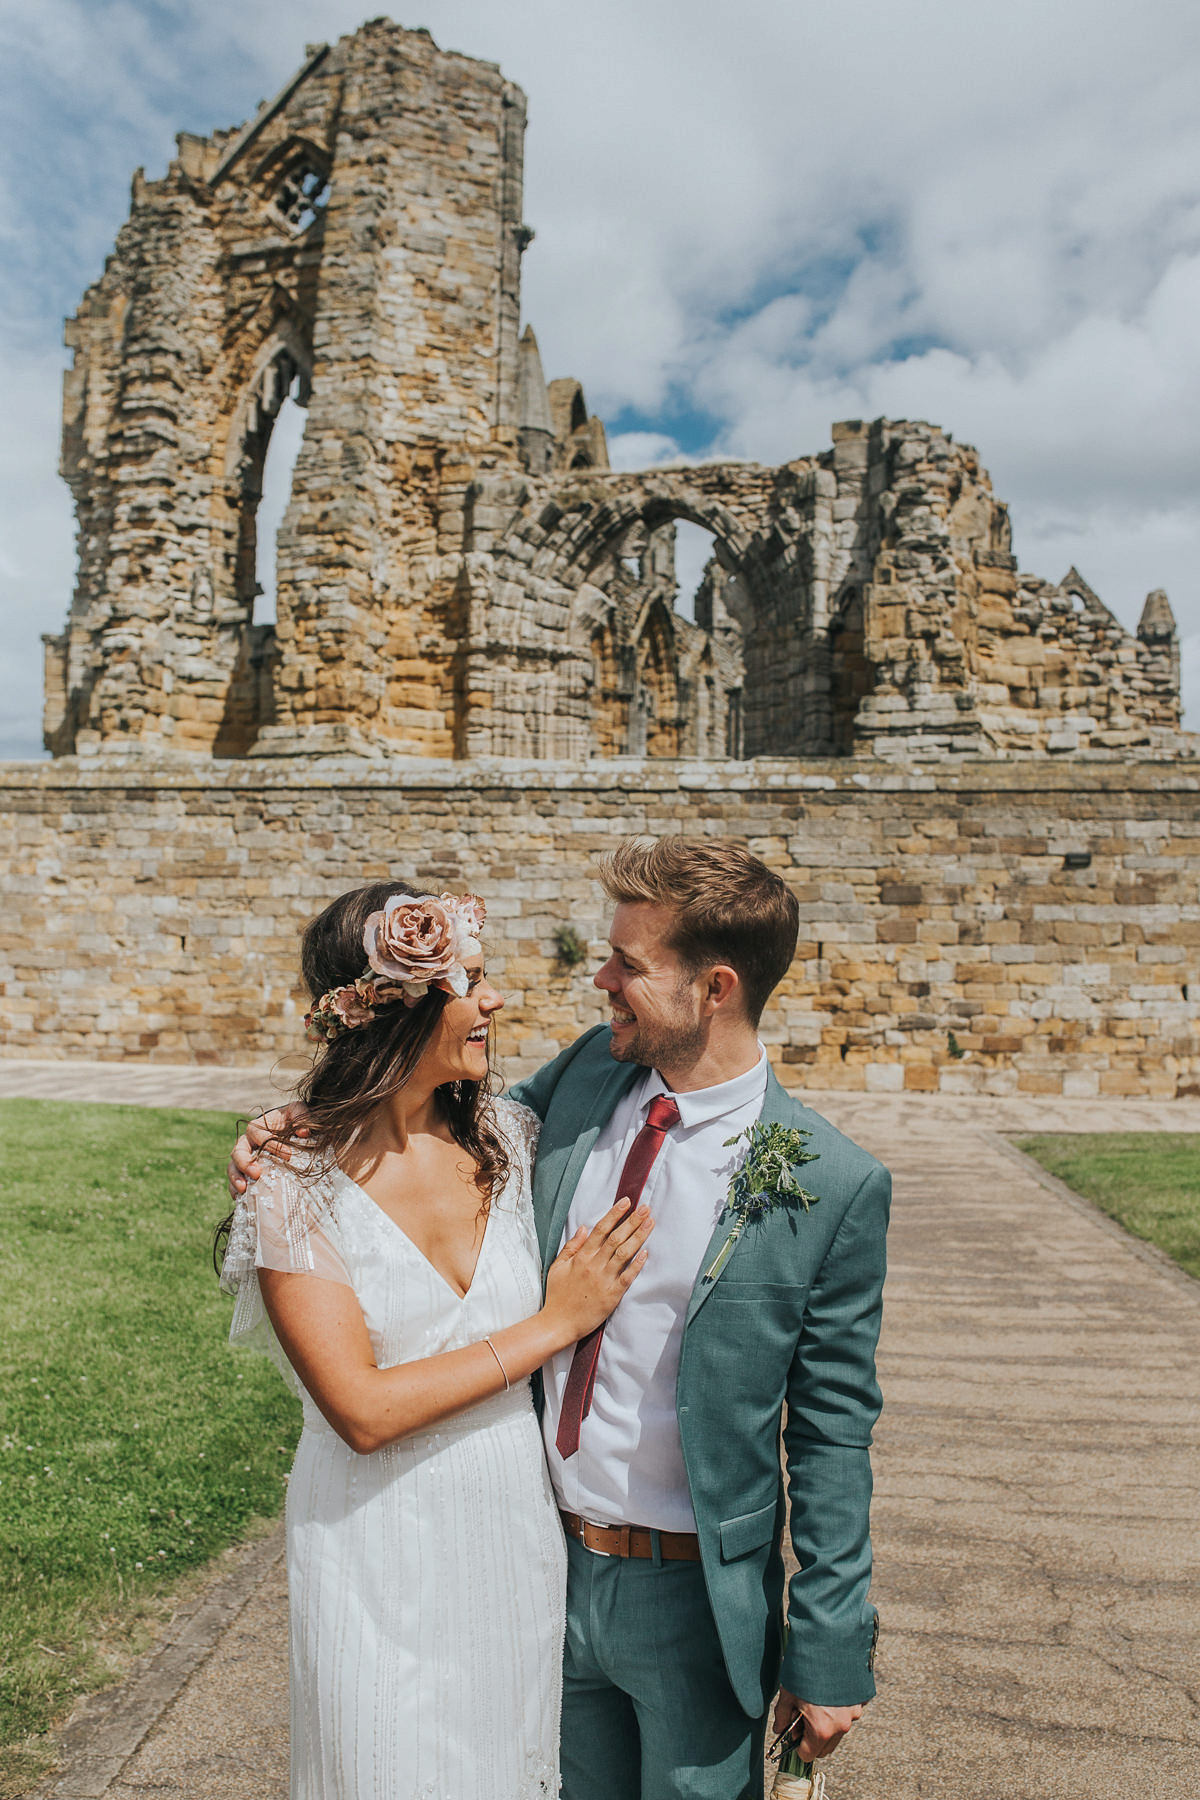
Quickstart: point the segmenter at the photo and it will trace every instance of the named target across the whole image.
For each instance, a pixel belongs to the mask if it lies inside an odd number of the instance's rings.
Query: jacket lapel
[[[611,1115],[619,1100],[645,1071],[640,1065],[613,1063],[583,1101],[581,1120],[569,1154],[564,1163],[552,1196],[544,1196],[537,1209],[540,1245],[544,1266],[547,1270],[557,1252],[574,1194],[586,1163],[600,1131]]]
[[[744,1237],[738,1239],[725,1262],[712,1278],[706,1279],[705,1272],[711,1268],[730,1235],[734,1221],[724,1212],[717,1224],[704,1256],[689,1302],[684,1329],[691,1324],[729,1265],[742,1248]],[[767,1085],[758,1122],[769,1124],[774,1123],[795,1124],[797,1115],[805,1110],[800,1103],[788,1096],[768,1067]]]

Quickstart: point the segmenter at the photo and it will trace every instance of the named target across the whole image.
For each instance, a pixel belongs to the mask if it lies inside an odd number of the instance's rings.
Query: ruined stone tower
[[[272,733],[304,732],[315,746],[371,735],[435,753],[451,749],[464,672],[460,570],[445,566],[445,544],[461,541],[465,493],[475,469],[516,462],[519,280],[524,99],[494,67],[438,51],[429,36],[376,21],[332,48],[317,46],[285,89],[247,128],[205,140],[185,135],[164,180],[135,178],[131,216],[104,273],[67,329],[76,364],[66,383],[63,468],[77,501],[80,553],[79,581],[67,636],[51,644],[47,740],[55,750],[129,741],[236,756]],[[293,384],[309,415],[278,553],[278,623],[273,631],[253,628],[256,510],[272,420]]]
[[[332,47],[317,46],[278,97],[241,131],[186,136],[162,181],[134,180],[132,211],[105,270],[67,329],[76,360],[66,380],[63,464],[79,513],[79,577],[67,632],[47,641],[46,744],[58,754],[127,748],[237,756],[352,750],[432,757],[518,756],[574,762],[597,756],[919,755],[1122,748],[1159,741],[1179,722],[1178,641],[1165,594],[1150,595],[1137,637],[1129,636],[1074,569],[1058,586],[1017,573],[1007,519],[974,452],[928,424],[883,421],[835,425],[832,449],[771,468],[740,462],[617,474],[577,381],[545,379],[533,331],[518,337],[524,99],[494,66],[440,51],[429,36],[378,19]],[[308,414],[278,549],[277,624],[254,624],[257,510],[271,425],[290,391]],[[710,531],[716,548],[689,618],[681,609],[674,563],[675,522],[683,518]]]

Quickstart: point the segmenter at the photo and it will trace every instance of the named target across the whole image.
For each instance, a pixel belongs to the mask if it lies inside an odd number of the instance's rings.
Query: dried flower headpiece
[[[479,936],[487,914],[483,901],[472,895],[458,897],[443,893],[440,897],[396,894],[366,920],[362,938],[368,966],[353,983],[329,990],[316,1001],[304,1021],[306,1032],[317,1040],[332,1041],[344,1032],[371,1023],[380,1007],[399,1002],[411,1008],[434,986],[461,997],[468,992],[469,980],[463,961],[480,953]]]

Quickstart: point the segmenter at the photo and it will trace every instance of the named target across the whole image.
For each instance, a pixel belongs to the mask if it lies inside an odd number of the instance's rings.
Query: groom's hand
[[[285,1161],[290,1160],[289,1148],[277,1138],[276,1133],[287,1132],[290,1127],[303,1136],[303,1126],[298,1123],[304,1117],[304,1107],[294,1102],[285,1107],[269,1111],[249,1123],[233,1148],[226,1172],[230,1195],[235,1201],[246,1189],[248,1181],[256,1179],[263,1173],[259,1155],[265,1150]]]
[[[793,1738],[794,1747],[803,1760],[810,1761],[822,1758],[832,1753],[865,1710],[862,1704],[839,1708],[829,1708],[802,1701],[787,1691],[780,1689],[773,1720],[775,1735],[782,1733],[800,1717],[804,1719],[803,1735]]]

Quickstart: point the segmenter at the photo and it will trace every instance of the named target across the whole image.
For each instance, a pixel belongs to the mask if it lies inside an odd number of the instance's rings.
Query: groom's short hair
[[[723,839],[695,839],[680,835],[657,839],[627,838],[598,862],[600,878],[609,898],[616,903],[645,902],[670,909],[675,919],[666,939],[693,977],[700,969],[720,962],[733,968],[739,977],[749,1021],[756,1026],[770,994],[786,974],[795,952],[799,921],[799,903],[781,878],[741,845]]]

